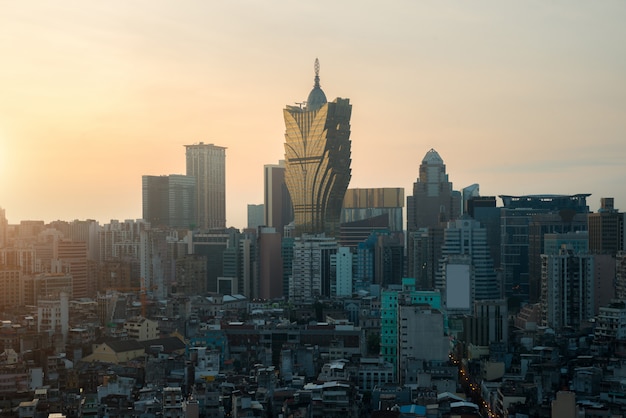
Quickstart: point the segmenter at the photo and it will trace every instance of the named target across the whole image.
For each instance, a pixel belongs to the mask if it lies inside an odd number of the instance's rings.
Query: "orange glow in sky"
[[[558,194],[593,193],[587,202],[596,209],[601,197],[615,197],[615,207],[626,211],[626,80],[626,24],[626,3],[621,1],[429,2],[318,1],[314,2],[200,1],[176,2],[157,0],[91,2],[67,0],[56,2],[5,2],[0,21],[0,204],[11,224],[27,219],[53,220],[94,219],[106,224],[110,219],[141,218],[141,176],[185,173],[184,145],[201,141],[227,147],[227,224],[240,228],[246,225],[246,204],[263,202],[262,168],[283,158],[284,127],[281,110],[288,104],[304,101],[313,85],[313,61],[319,57],[321,84],[329,100],[346,96],[352,102],[352,187],[404,187],[408,196],[417,177],[420,160],[431,147],[439,151],[456,190],[478,182],[482,195],[551,193]]]

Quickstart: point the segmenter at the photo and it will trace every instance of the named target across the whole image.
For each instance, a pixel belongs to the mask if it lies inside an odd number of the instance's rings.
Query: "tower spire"
[[[314,67],[315,75],[314,82],[315,80],[314,88],[320,88],[320,82],[319,73],[320,67],[319,60],[317,57],[315,60]]]

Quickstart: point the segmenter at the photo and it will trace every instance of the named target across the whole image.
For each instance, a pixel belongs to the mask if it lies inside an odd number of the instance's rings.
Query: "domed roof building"
[[[326,96],[320,86],[319,71],[319,62],[316,58],[314,85],[305,106],[287,106],[284,110],[285,130],[285,182],[292,200],[294,216],[295,235],[325,233],[331,237],[338,232],[343,199],[351,177],[351,151],[350,130],[351,105],[348,99],[337,98],[331,102],[327,102]]]

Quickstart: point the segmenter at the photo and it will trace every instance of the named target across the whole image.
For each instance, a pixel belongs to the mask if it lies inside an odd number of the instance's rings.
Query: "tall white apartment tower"
[[[186,175],[196,177],[196,198],[197,202],[196,215],[197,221],[196,228],[203,229],[226,228],[225,185],[225,147],[201,143],[186,146]]]
[[[336,239],[320,235],[304,235],[295,239],[293,254],[292,274],[289,280],[289,299],[293,301],[311,301],[321,296],[330,296],[331,279],[330,275],[331,269],[331,256],[337,252],[338,245]]]
[[[486,229],[478,222],[467,216],[463,216],[457,220],[449,222],[444,232],[444,241],[436,284],[445,296],[447,310],[471,310],[475,300],[499,299],[501,295],[500,287],[487,242]]]

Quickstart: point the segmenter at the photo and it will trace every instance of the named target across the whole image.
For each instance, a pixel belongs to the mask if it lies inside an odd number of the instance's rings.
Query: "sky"
[[[284,124],[282,112],[285,106],[304,101],[313,86],[314,59],[319,57],[321,85],[329,100],[339,97],[351,99],[352,188],[403,187],[410,196],[422,158],[433,147],[441,156],[456,191],[477,182],[482,196],[592,193],[587,201],[592,211],[598,208],[601,197],[615,197],[615,207],[626,212],[626,1],[513,1],[323,0],[313,1],[113,0],[101,2],[61,1],[2,2],[0,18],[0,203],[9,221],[95,219],[101,222],[141,218],[141,176],[185,173],[185,145],[202,142],[226,147],[227,226],[246,227],[247,204],[263,204],[263,166],[284,159]]]

